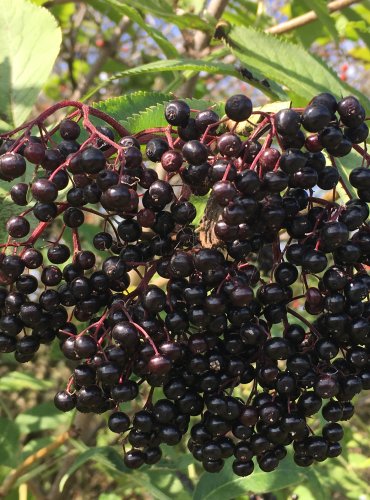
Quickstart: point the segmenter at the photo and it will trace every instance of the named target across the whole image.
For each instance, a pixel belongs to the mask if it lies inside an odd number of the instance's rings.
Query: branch
[[[207,9],[207,14],[213,17],[217,20],[219,20],[228,3],[228,0],[211,0],[209,7]],[[199,31],[194,38],[194,49],[198,52],[202,51],[208,44],[211,38],[210,34]]]
[[[211,0],[206,12],[217,20],[219,20],[228,3],[228,0]],[[180,97],[192,97],[193,92],[198,78],[200,73],[197,73],[188,79],[176,93]],[[193,44],[193,48],[198,54],[206,48],[212,36],[207,33],[201,32],[203,31],[198,31],[194,37]]]
[[[127,17],[123,17],[119,24],[115,27],[113,34],[110,39],[106,46],[103,47],[94,63],[92,65],[89,72],[86,76],[82,81],[75,91],[72,96],[72,100],[78,100],[85,94],[92,84],[95,78],[100,72],[106,61],[110,58],[116,53],[117,49],[120,45],[120,39],[125,30],[127,29],[131,22]]]
[[[29,456],[15,469],[7,476],[2,485],[0,489],[0,498],[7,498],[7,495],[10,491],[17,480],[18,479],[27,472],[29,468],[33,466],[35,462],[44,458],[49,455],[64,444],[64,443],[70,439],[71,435],[71,431],[66,431],[59,436],[49,445],[37,451]]]
[[[285,33],[310,23],[318,19],[318,16],[315,11],[312,10],[306,13],[267,29],[265,31],[272,34],[278,34]],[[355,3],[358,3],[359,0],[335,0],[328,3],[327,6],[330,13],[346,8]]]

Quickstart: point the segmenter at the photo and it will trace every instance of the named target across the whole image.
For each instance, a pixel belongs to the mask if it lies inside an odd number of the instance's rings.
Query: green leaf
[[[137,486],[141,487],[150,492],[153,497],[159,500],[171,500],[171,498],[164,493],[152,483],[144,471],[135,471],[134,473],[124,465],[123,458],[115,449],[110,446],[102,446],[87,449],[78,455],[78,456],[61,480],[59,486],[59,491],[62,491],[65,484],[71,475],[87,462],[91,460],[104,467],[104,473],[116,473],[118,478],[122,478],[124,473],[125,483],[131,481]],[[76,449],[80,449],[80,445],[78,444]]]
[[[122,458],[114,448],[107,446],[105,447],[94,447],[87,450],[79,455],[62,478],[59,485],[59,491],[62,491],[66,482],[73,473],[75,472],[87,462],[92,460],[101,464],[106,468],[122,472],[124,471],[131,472],[124,466]]]
[[[51,381],[43,380],[38,379],[31,375],[26,373],[18,372],[14,371],[4,375],[0,379],[1,391],[15,391],[17,392],[26,389],[38,391],[41,391],[49,389],[54,386]]]
[[[238,477],[233,473],[232,468],[231,461],[227,462],[223,470],[217,474],[203,473],[194,491],[193,500],[210,500],[217,499],[228,500],[241,495],[245,495],[249,492],[259,493],[274,492],[284,488],[302,483],[306,478],[305,473],[297,466],[293,462],[291,458],[286,458],[276,470],[270,473],[263,472],[257,466],[252,476],[246,478]]]
[[[163,0],[142,0],[140,3],[140,11],[152,14],[161,19],[174,24],[181,28],[191,28],[209,32],[213,29],[215,22],[210,23],[199,16],[178,9],[176,13],[173,12],[173,5]],[[137,10],[139,6],[136,0],[128,0],[124,1],[118,0],[90,0],[89,3],[95,8],[114,21],[118,23],[127,7]]]
[[[19,453],[19,438],[20,434],[18,426],[15,422],[2,417],[0,417],[0,464],[12,467],[16,467],[18,462],[17,458]]]
[[[335,158],[335,163],[338,169],[341,176],[342,180],[351,196],[357,198],[357,190],[350,184],[349,180],[349,176],[352,170],[362,165],[362,157],[357,152],[352,149],[350,153],[343,157],[339,158]],[[341,198],[347,198],[342,201],[348,201],[348,195],[339,191]]]
[[[179,56],[179,54],[177,50],[169,40],[158,30],[150,25],[139,13],[137,9],[123,4],[120,8],[121,12],[128,17],[149,34],[161,49],[165,55],[169,58],[175,58]]]
[[[339,38],[334,19],[331,16],[328,9],[327,4],[325,0],[300,0],[303,5],[305,6],[307,11],[314,10],[318,17],[318,21],[322,24],[333,39],[337,43],[339,42]]]
[[[129,93],[123,96],[112,98],[92,104],[94,107],[108,114],[122,124],[127,124],[128,118],[132,116],[135,113],[140,113],[149,107],[172,99],[172,95],[156,92],[148,92],[141,91],[137,92]]]
[[[231,51],[250,71],[259,71],[288,88],[294,96],[298,96],[301,100],[301,104],[305,104],[315,95],[321,92],[331,92],[338,98],[349,93],[358,96],[366,109],[370,111],[370,101],[362,94],[340,80],[337,76],[322,60],[305,50],[302,46],[292,43],[273,35],[261,32],[250,27],[234,27],[227,38]]]
[[[164,116],[165,103],[161,103],[154,106],[149,107],[141,112],[134,114],[128,118],[126,124],[129,131],[133,134],[149,128],[162,127],[169,125]],[[184,99],[192,109],[198,109],[200,110],[212,107],[215,112],[222,116],[224,109],[224,103],[219,103],[215,105],[210,102],[204,100],[190,99]]]
[[[40,90],[47,80],[59,51],[61,40],[61,31],[54,18],[47,9],[39,7],[24,0],[2,0],[0,12],[0,23],[1,27],[0,38],[0,119],[8,124],[10,129],[23,123],[30,113]]]
[[[92,6],[117,23],[121,20],[122,16],[126,16],[134,22],[151,36],[167,57],[178,57],[179,55],[178,51],[168,39],[157,29],[151,26],[143,17],[138,9],[130,6],[125,3],[113,0],[92,0],[90,3]]]
[[[359,5],[353,8],[348,8],[341,11],[341,18],[344,17],[346,22],[342,23],[345,31],[348,26],[357,33],[360,38],[361,38],[368,48],[370,48],[370,34],[368,30],[369,26],[370,10],[363,5]]]
[[[204,214],[209,197],[208,195],[200,196],[198,196],[192,195],[189,200],[195,207],[196,209],[196,216],[192,223],[195,227],[199,226],[199,225]]]
[[[114,75],[110,78],[102,83],[91,91],[85,98],[86,99],[93,95],[99,90],[114,80],[126,77],[149,73],[181,71],[186,71],[188,70],[197,72],[202,71],[213,74],[220,74],[234,77],[239,79],[243,79],[243,74],[234,67],[233,65],[215,61],[206,61],[190,59],[168,59],[166,60],[161,60],[150,63],[125,70]],[[268,95],[273,95],[274,97],[287,98],[283,91],[283,96],[276,93],[278,89],[274,87],[266,80],[268,84],[264,85],[260,84],[258,88],[262,90]],[[254,85],[253,80],[244,77],[245,80]],[[256,79],[256,87],[258,83]]]
[[[22,433],[35,432],[43,430],[67,428],[70,424],[71,420],[73,417],[73,413],[62,413],[56,409],[53,403],[43,403],[18,415],[15,421],[19,426]]]
[[[183,29],[192,29],[201,30],[207,32],[211,32],[215,25],[215,20],[211,21],[210,19],[206,20],[202,19],[200,16],[178,10],[174,12],[173,4],[164,0],[141,0],[140,7],[146,11],[151,13],[166,21],[174,24]],[[108,0],[110,3],[119,4],[125,3],[135,8],[138,8],[137,0],[126,0],[123,2],[116,0]]]
[[[307,25],[300,26],[295,29],[290,33],[290,37],[296,40],[298,40],[302,43],[304,47],[308,48],[314,43],[317,38],[325,37],[326,33],[324,26],[319,20],[315,20]],[[304,14],[309,10],[312,10],[306,8],[304,3],[299,0],[293,0],[290,4],[291,17],[297,17]]]
[[[119,23],[122,17],[119,10],[115,4],[106,0],[89,0],[89,5],[116,23]]]

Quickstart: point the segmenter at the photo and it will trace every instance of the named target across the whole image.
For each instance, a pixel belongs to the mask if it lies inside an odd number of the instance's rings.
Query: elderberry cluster
[[[193,111],[185,101],[175,100],[165,106],[166,125],[131,135],[110,116],[80,103],[60,104],[77,109],[49,133],[43,123],[58,106],[22,127],[20,137],[8,133],[0,147],[0,179],[12,183],[9,191],[12,202],[23,209],[6,222],[7,241],[0,242],[0,352],[14,352],[17,362],[29,362],[41,345],[58,341],[63,355],[76,363],[67,386],[55,395],[55,404],[61,411],[110,412],[108,423],[110,430],[122,436],[125,466],[135,468],[161,460],[161,444],[177,445],[189,431],[188,449],[209,473],[221,471],[225,459],[233,457],[233,471],[240,476],[252,474],[256,460],[262,471],[274,471],[292,443],[295,462],[302,467],[340,454],[343,429],[338,422],[350,419],[355,410],[351,401],[362,389],[370,389],[370,279],[366,270],[370,262],[370,232],[368,224],[370,193],[369,154],[360,145],[368,136],[364,109],[353,95],[338,101],[328,92],[317,96],[303,109],[282,109],[276,113],[253,110],[251,100],[242,94],[227,99],[224,118],[211,109]],[[81,232],[86,219],[94,220],[96,230],[92,242],[96,252],[85,250]],[[347,181],[336,160],[353,150],[358,152]],[[198,225],[195,199],[210,194]],[[34,173],[30,183],[18,181],[34,164]],[[141,399],[140,409],[132,415],[128,402]],[[326,423],[321,429],[313,417],[320,411]],[[104,125],[94,126],[89,116],[105,121]],[[337,192],[348,199],[343,203],[337,199]],[[81,123],[86,140],[80,141]],[[353,186],[359,197],[351,196]],[[36,126],[40,135],[31,135]]]

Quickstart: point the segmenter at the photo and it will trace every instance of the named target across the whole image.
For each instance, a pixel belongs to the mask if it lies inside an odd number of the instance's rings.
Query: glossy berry
[[[188,122],[190,115],[190,107],[185,101],[177,100],[178,101],[173,101],[168,104],[165,108],[165,117],[169,124],[176,126],[186,126]]]
[[[240,122],[241,121],[247,120],[250,116],[252,112],[252,103],[250,99],[246,96],[242,94],[237,94],[232,96],[226,101],[225,106],[225,112],[228,117],[229,118],[234,121]]]

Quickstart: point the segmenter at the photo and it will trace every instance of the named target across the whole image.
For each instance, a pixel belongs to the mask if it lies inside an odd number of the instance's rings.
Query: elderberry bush
[[[366,270],[370,262],[370,232],[368,224],[370,193],[369,156],[361,145],[368,135],[364,109],[353,95],[338,101],[325,92],[313,98],[305,109],[283,109],[276,113],[253,110],[250,99],[240,94],[227,99],[224,118],[211,109],[193,111],[185,101],[175,100],[164,107],[168,125],[132,135],[108,115],[75,101],[56,105],[20,129],[3,137],[0,149],[0,179],[9,182],[10,197],[20,211],[6,222],[7,240],[0,243],[0,352],[13,352],[18,363],[31,361],[41,344],[59,343],[63,355],[75,364],[69,380],[54,397],[60,411],[109,412],[108,428],[122,437],[125,464],[132,469],[161,460],[161,444],[173,446],[188,436],[187,448],[208,472],[220,472],[226,459],[232,457],[234,474],[245,477],[253,472],[255,461],[263,471],[273,471],[292,446],[296,463],[304,467],[341,454],[342,422],[353,417],[353,396],[370,387],[370,279]],[[83,248],[80,230],[87,217],[94,217],[97,229],[92,242],[98,254]],[[343,178],[336,161],[353,149],[359,153],[360,163],[354,164],[348,179]],[[76,110],[48,133],[45,119],[67,104]],[[200,224],[194,224],[197,214],[194,197],[210,194]],[[33,164],[34,172],[31,183],[17,182]],[[252,131],[236,133],[248,118]],[[349,195],[345,204],[336,199],[338,190]],[[320,429],[315,415],[321,412],[326,423]],[[106,123],[96,127],[90,119],[93,115]],[[141,409],[132,414],[129,403],[134,400]],[[72,236],[73,248],[66,243],[67,234]],[[138,274],[138,285],[130,282]],[[153,393],[161,394],[154,404]]]

